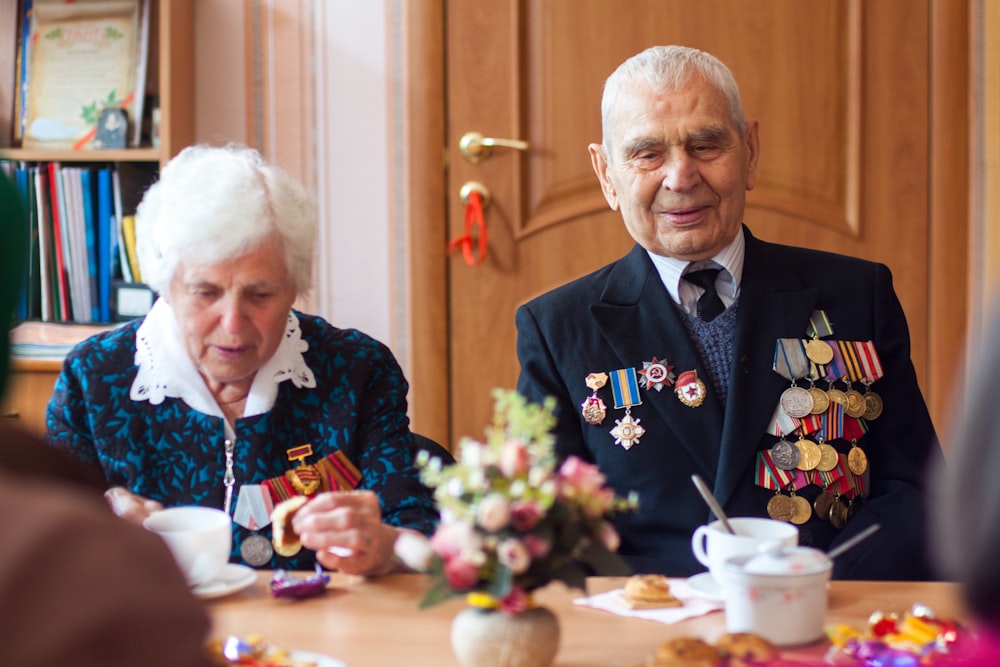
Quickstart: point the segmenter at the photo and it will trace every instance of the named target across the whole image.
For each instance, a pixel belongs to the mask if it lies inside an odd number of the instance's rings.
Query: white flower
[[[426,571],[429,567],[435,552],[429,539],[422,535],[408,530],[404,530],[399,533],[394,545],[394,554],[410,569],[420,572]]]
[[[520,540],[513,538],[507,538],[497,547],[497,557],[499,562],[509,568],[515,575],[522,573],[527,570],[531,562],[531,557],[527,548]]]
[[[477,509],[476,518],[477,524],[483,528],[486,532],[495,532],[506,526],[510,518],[510,507],[508,499],[503,495],[499,493],[491,493],[481,500]]]

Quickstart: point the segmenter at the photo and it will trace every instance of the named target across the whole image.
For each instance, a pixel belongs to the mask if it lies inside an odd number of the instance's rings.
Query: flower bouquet
[[[627,564],[616,554],[620,537],[606,518],[613,512],[634,509],[638,503],[633,495],[624,500],[604,485],[606,479],[597,467],[571,456],[558,466],[551,431],[555,423],[551,398],[542,405],[532,404],[514,391],[495,390],[495,416],[483,443],[467,437],[461,440],[456,463],[448,466],[424,453],[418,459],[422,481],[433,489],[441,515],[441,523],[420,556],[408,564],[433,575],[434,582],[421,601],[423,608],[456,596],[466,596],[471,606],[499,609],[513,616],[531,607],[531,592],[556,580],[573,588],[584,589],[587,575],[629,575]]]

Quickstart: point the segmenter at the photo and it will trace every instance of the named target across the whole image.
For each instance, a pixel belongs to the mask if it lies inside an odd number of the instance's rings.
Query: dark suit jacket
[[[885,409],[859,443],[868,455],[871,474],[870,495],[841,532],[815,516],[800,528],[800,542],[826,550],[877,521],[882,530],[836,560],[834,577],[858,579],[922,579],[930,576],[926,553],[924,480],[930,460],[942,454],[911,363],[908,327],[886,266],[844,256],[763,242],[745,230],[746,246],[727,408],[708,389],[704,403],[695,409],[682,404],[670,387],[660,392],[641,390],[643,403],[631,411],[646,433],[628,452],[609,434],[625,411],[614,409],[609,385],[599,392],[609,409],[603,424],[589,425],[581,419],[581,405],[592,392],[585,384],[587,374],[641,366],[643,361],[666,358],[677,373],[695,368],[702,379],[709,377],[672,300],[644,249],[638,246],[622,259],[520,306],[516,314],[521,370],[517,389],[532,402],[553,395],[558,401],[557,450],[561,456],[575,455],[598,464],[617,493],[639,492],[639,511],[615,516],[624,554],[636,570],[686,576],[704,569],[694,558],[689,542],[695,527],[714,518],[690,479],[695,472],[705,479],[729,516],[766,516],[766,505],[773,493],[754,484],[756,454],[777,441],[765,431],[788,381],[771,369],[777,338],[804,338],[811,312],[823,308],[834,327],[833,339],[874,342],[884,368],[884,377],[871,386],[884,400]],[[812,485],[800,492],[811,502],[821,489]],[[849,443],[834,441],[838,451],[847,451]]]

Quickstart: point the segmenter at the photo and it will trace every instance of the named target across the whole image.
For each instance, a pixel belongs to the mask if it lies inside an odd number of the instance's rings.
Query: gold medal
[[[795,512],[795,510],[792,499],[780,493],[780,490],[770,499],[767,505],[767,513],[773,519],[781,521],[790,522]]]
[[[845,393],[841,390],[831,387],[826,391],[829,402],[838,404],[846,408],[848,403],[848,399]]]
[[[818,445],[814,441],[801,437],[794,443],[799,450],[800,454],[800,460],[797,466],[798,470],[807,471],[814,470],[820,462],[822,454]]]
[[[864,399],[866,407],[864,414],[861,416],[867,421],[872,421],[878,418],[883,413],[883,402],[880,396],[874,392],[869,391],[864,394]]]
[[[812,386],[807,389],[813,400],[813,406],[810,414],[817,415],[822,414],[826,412],[830,402],[827,392],[815,386]]]
[[[862,417],[867,408],[863,394],[858,391],[850,388],[845,394],[847,401],[847,405],[844,412],[849,416],[855,418]]]
[[[816,467],[816,469],[822,472],[828,472],[836,468],[839,461],[838,453],[834,447],[826,443],[819,443],[819,447],[821,454],[820,460]]]
[[[819,339],[816,338],[808,340],[805,344],[805,349],[807,357],[814,363],[822,365],[828,364],[833,358],[834,354],[832,349],[828,343]]]
[[[319,489],[321,481],[320,476],[315,466],[303,464],[302,460],[314,454],[310,443],[285,450],[289,461],[298,462],[300,465],[294,469],[285,472],[285,477],[295,490],[303,495],[308,496],[314,493]]]
[[[854,474],[860,476],[868,469],[868,461],[865,452],[854,442],[848,454],[848,467]]]
[[[803,497],[793,493],[790,498],[793,505],[793,514],[790,520],[792,524],[801,525],[809,521],[812,515],[812,508],[808,500]]]
[[[605,385],[609,376],[605,373],[592,373],[587,376],[585,381],[588,388],[592,389],[592,395],[586,398],[581,405],[581,413],[584,419],[588,424],[595,425],[601,424],[605,418],[607,413],[606,407],[602,399],[597,396],[597,391]]]
[[[829,518],[834,527],[841,530],[846,524],[849,517],[849,508],[838,496],[831,506],[829,514]]]
[[[813,504],[816,516],[822,520],[829,521],[831,509],[834,503],[837,502],[837,495],[825,490],[819,494]]]

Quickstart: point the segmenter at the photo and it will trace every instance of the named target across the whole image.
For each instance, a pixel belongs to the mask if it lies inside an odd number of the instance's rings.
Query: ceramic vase
[[[535,607],[515,615],[510,615],[498,610],[467,607],[457,614],[452,623],[451,641],[453,650],[460,663],[465,667],[550,667],[558,650],[560,632],[557,616],[545,607]]]

